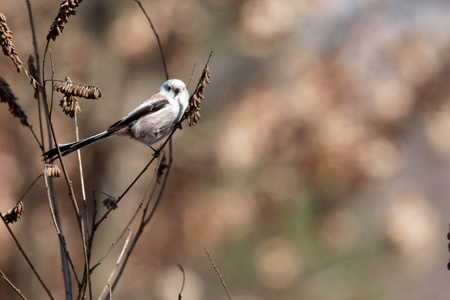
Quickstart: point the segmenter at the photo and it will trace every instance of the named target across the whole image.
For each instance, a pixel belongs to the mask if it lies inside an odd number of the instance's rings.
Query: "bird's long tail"
[[[66,144],[59,144],[59,148],[61,152],[61,155],[64,156],[69,154],[88,145],[92,144],[103,139],[110,137],[110,136],[114,133],[105,131],[100,133],[84,139],[74,142]],[[58,155],[58,151],[57,148],[53,148],[43,154],[45,160],[54,158]]]

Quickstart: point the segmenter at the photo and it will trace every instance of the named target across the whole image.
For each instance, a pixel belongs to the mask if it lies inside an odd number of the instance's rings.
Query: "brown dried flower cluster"
[[[3,217],[8,225],[8,223],[13,223],[18,221],[22,214],[23,213],[24,205],[22,201],[20,201],[20,202],[6,213]]]
[[[67,94],[60,100],[60,105],[64,113],[71,118],[74,118],[75,114],[77,114],[82,111],[78,103],[78,99],[71,95],[67,95]]]
[[[101,97],[101,91],[98,86],[93,86],[82,84],[72,82],[69,77],[66,77],[66,81],[62,83],[59,83],[55,84],[54,89],[55,90],[67,95],[67,94],[88,99],[97,99]]]
[[[19,118],[22,125],[30,127],[25,113],[17,102],[17,99],[12,92],[8,83],[1,77],[0,78],[0,102],[2,103],[6,103],[8,104],[10,113],[15,117]]]
[[[56,38],[56,37],[60,35],[62,32],[66,23],[67,23],[70,15],[75,15],[76,13],[75,8],[83,1],[81,0],[65,0],[61,3],[59,12],[54,21],[50,27],[47,37],[48,42],[51,38],[54,42]]]
[[[8,26],[7,27],[6,18],[3,14],[0,13],[0,44],[3,52],[5,56],[9,57],[12,61],[14,65],[14,69],[20,74],[23,67],[22,62],[18,56],[18,53],[16,52],[14,44],[12,42],[12,33]]]
[[[82,111],[78,103],[78,99],[75,97],[80,97],[88,99],[98,99],[101,95],[101,90],[97,86],[93,86],[76,83],[72,82],[69,77],[66,77],[66,81],[62,83],[55,84],[54,90],[65,94],[60,102],[63,112],[71,118],[72,118],[78,113]]]
[[[166,155],[163,154],[162,158],[157,171],[157,179],[156,179],[158,184],[162,183],[161,182],[161,179],[169,165],[166,161]]]
[[[118,208],[117,203],[117,199],[111,196],[110,196],[104,200],[102,202],[104,206],[108,209],[112,208],[114,210]]]
[[[184,117],[188,119],[189,127],[197,124],[201,117],[200,113],[201,107],[200,109],[201,102],[204,98],[204,91],[206,84],[210,84],[210,80],[211,76],[208,65],[209,59],[205,66],[201,75],[200,79],[194,92],[189,100],[189,104]]]
[[[33,87],[35,92],[34,94],[34,98],[37,99],[39,94],[38,87],[35,83],[36,83],[36,80],[33,78],[38,78],[38,72],[35,66],[34,61],[34,57],[31,55],[29,55],[28,62],[28,67],[31,77],[31,83]]]
[[[60,174],[61,172],[58,166],[59,165],[47,165],[46,168],[46,176],[48,177],[57,178],[55,177],[60,177]]]

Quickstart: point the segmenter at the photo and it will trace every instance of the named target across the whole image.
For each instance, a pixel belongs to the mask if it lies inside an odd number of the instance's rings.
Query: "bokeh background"
[[[183,277],[176,264],[181,264],[187,273],[183,299],[228,299],[203,249],[209,249],[234,299],[448,299],[450,293],[447,239],[450,205],[450,101],[450,35],[449,0],[376,0],[192,0],[142,1],[162,40],[170,76],[188,82],[196,62],[191,92],[210,51],[214,51],[210,66],[213,81],[206,89],[200,124],[177,132],[174,138],[174,163],[161,205],[138,244],[114,295],[114,299],[177,299]],[[55,42],[50,44],[55,77],[99,86],[103,91],[100,101],[81,100],[80,133],[82,138],[105,129],[154,93],[165,79],[157,43],[142,12],[134,1],[84,0]],[[25,215],[11,227],[57,299],[64,298],[57,237],[51,220],[42,180],[24,197]],[[9,210],[43,168],[39,150],[29,131],[10,116],[4,103],[0,107],[0,212]],[[112,139],[82,150],[89,202],[92,198],[94,188],[118,196],[151,158],[151,152],[144,146],[125,139]],[[31,300],[47,297],[3,226],[0,230],[0,268]],[[143,196],[152,174],[150,170],[108,219],[95,244],[95,255],[100,256],[116,238]],[[0,11],[5,14],[18,52],[24,62],[33,51],[25,1],[0,0]],[[39,128],[34,98],[26,77],[15,73],[8,58],[0,57],[0,75],[8,81],[35,128]],[[56,181],[70,253],[78,263],[82,261],[79,235],[63,179]],[[41,56],[48,30],[58,11],[60,1],[31,1]],[[55,106],[54,121],[60,143],[75,140],[73,123]],[[101,292],[118,254],[119,246],[94,274],[94,294]],[[66,159],[77,195],[81,196],[75,155]],[[2,299],[17,298],[4,281],[0,281]],[[55,105],[63,97],[55,92]]]

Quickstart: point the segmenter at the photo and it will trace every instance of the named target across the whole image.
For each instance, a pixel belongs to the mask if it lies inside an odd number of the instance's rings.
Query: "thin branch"
[[[204,249],[215,271],[219,277],[222,285],[225,290],[229,300],[232,300],[231,296],[227,288],[224,280],[217,267],[214,262],[214,261],[211,256],[206,247],[204,247]]]
[[[119,196],[115,203],[110,207],[98,221],[94,224],[93,225],[93,231],[95,231],[98,227],[106,218],[113,209],[115,205],[117,205],[120,201],[128,192],[132,187],[145,172],[155,159],[155,157],[154,156],[138,175],[126,189],[122,194],[123,195]]]
[[[196,67],[197,64],[195,62],[192,70],[191,75],[188,82],[187,87],[187,89],[189,89],[191,82],[193,78],[193,77]]]
[[[59,218],[57,218],[55,208],[51,200],[51,190],[49,186],[49,182],[47,176],[44,176],[44,180],[47,192],[48,204],[49,204],[50,212],[60,244],[64,251],[73,273],[78,285],[78,287],[81,283],[70,256],[68,251],[66,247],[65,239],[60,228],[59,221],[58,223]]]
[[[140,1],[136,0],[134,0],[139,6],[145,15],[155,36],[157,41],[160,52],[163,65],[166,77],[166,81],[167,80],[169,79],[169,75],[167,69],[165,60],[164,55],[163,49],[159,36],[156,31],[150,18],[145,10],[142,5]]]
[[[178,296],[178,300],[181,300],[182,298],[182,293],[184,289],[185,283],[185,273],[184,269],[181,264],[178,264],[178,266],[180,269],[182,273],[183,277],[182,277],[183,279],[181,289]]]
[[[145,227],[151,219],[162,196],[162,193],[164,189],[169,173],[172,161],[172,145],[170,142],[169,147],[169,162],[156,200],[152,210],[147,218],[146,215],[147,209],[151,200],[153,193],[151,194],[144,210],[140,226],[131,244],[124,261],[114,282],[112,286],[112,290],[114,290],[121,276],[134,248],[136,245]]]
[[[34,265],[33,265],[21,246],[14,234],[10,228],[2,214],[0,212],[0,217],[5,225],[9,233],[13,239],[19,250],[20,251],[32,270],[41,284],[43,288],[44,288],[48,295],[51,299],[54,299],[50,291],[43,281],[36,269],[35,270]]]
[[[128,229],[128,235],[124,245],[120,254],[111,273],[105,286],[101,294],[98,299],[102,299],[105,293],[109,290],[109,297],[111,300],[111,281],[122,259],[129,242],[131,237],[131,231],[132,230]]]
[[[88,248],[88,240],[86,237],[86,233],[90,230],[84,226],[88,224],[88,214],[87,209],[85,188],[84,181],[83,170],[82,166],[81,151],[79,150],[77,151],[78,159],[80,176],[82,195],[84,218],[82,216],[78,216],[81,218],[82,232],[81,231],[83,246],[85,276],[90,277],[89,266],[89,259],[88,252],[90,251]],[[76,136],[77,142],[79,139],[79,130],[78,123],[77,114],[76,111],[74,115],[75,129]],[[87,281],[83,280],[83,284],[81,287],[81,297],[79,298],[84,298],[84,295],[86,288],[87,283],[91,281],[87,277]]]
[[[150,194],[149,200],[151,198],[154,192],[156,185],[156,181],[155,179],[158,168],[156,168],[150,184],[143,198],[139,204],[135,212],[126,225],[123,231],[108,249],[90,269],[91,274],[99,265],[100,265],[107,256],[113,249],[124,235],[129,228],[136,217],[138,213],[142,207],[144,202],[147,197],[148,194]],[[105,193],[100,191],[99,192],[104,194],[108,196],[110,196]],[[160,165],[162,160],[161,159],[159,163]],[[151,188],[151,193],[150,191]]]
[[[18,201],[17,201],[16,205],[21,201],[22,201],[24,197],[25,197],[28,192],[33,186],[40,178],[40,177],[44,175],[41,173],[30,185],[22,195]]]
[[[42,87],[42,81],[40,77],[40,59],[37,42],[35,29],[33,17],[32,13],[30,0],[26,0],[29,18],[33,42],[33,46],[35,54],[36,62],[37,78],[36,79]],[[38,94],[38,115],[39,119],[40,137],[41,139],[39,144],[41,145],[42,151],[43,153],[44,151],[44,147],[43,149],[44,143],[43,132],[42,115],[41,117],[42,112],[41,105],[41,99]]]
[[[65,240],[61,225],[60,215],[56,199],[55,191],[53,182],[53,178],[48,178],[48,199],[51,204],[54,220],[58,226],[57,229],[60,245],[61,260],[63,277],[66,296],[68,299],[72,298],[72,286],[69,265],[71,266],[78,284],[80,285],[80,281],[76,273],[66,247]],[[42,103],[43,101],[45,119],[47,127],[47,134],[49,149],[51,149],[53,144],[53,138],[56,143],[56,137],[54,136],[54,132],[51,120],[51,109],[48,108],[47,95],[45,91],[45,83],[43,83],[42,88]],[[47,41],[42,66],[42,81],[45,81],[45,62],[46,54],[49,49],[49,41]],[[52,87],[53,87],[54,71],[52,58],[50,50],[51,73]],[[53,101],[53,89],[52,90],[51,96]],[[62,160],[60,165],[64,167]]]
[[[21,293],[20,289],[17,288],[7,277],[0,269],[0,275],[10,286],[22,299],[26,300],[27,298]]]

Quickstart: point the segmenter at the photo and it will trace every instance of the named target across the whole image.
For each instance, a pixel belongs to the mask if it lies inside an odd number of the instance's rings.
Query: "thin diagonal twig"
[[[163,49],[159,36],[156,31],[150,18],[145,10],[142,5],[140,1],[136,0],[134,0],[139,6],[145,15],[147,19],[156,38],[160,52],[164,69],[166,77],[166,81],[167,80],[169,79],[169,75],[167,69],[165,60],[164,55]]]
[[[142,207],[145,200],[146,198],[147,200],[147,195],[150,195],[149,200],[151,198],[155,190],[156,184],[156,176],[158,168],[162,161],[161,159],[160,159],[158,167],[156,168],[152,178],[145,194],[134,213],[119,236],[117,238],[111,245],[107,250],[90,269],[91,274],[103,261],[107,256],[113,249],[124,235],[136,217],[138,213]],[[105,193],[101,192],[102,193],[106,195]]]
[[[119,266],[124,254],[130,240],[131,236],[131,229],[128,229],[128,235],[121,252],[114,266],[113,270],[110,275],[106,284],[101,294],[98,299],[102,299],[104,294],[109,290],[109,297],[111,300],[111,281],[116,271]]]
[[[60,222],[58,222],[59,218],[58,218],[56,213],[57,211],[54,205],[57,202],[53,202],[51,196],[51,191],[49,183],[47,176],[44,176],[44,180],[47,192],[48,204],[49,204],[50,212],[56,232],[60,242],[60,245],[64,251],[68,261],[78,285],[82,284],[81,283],[70,256],[66,246],[65,239],[60,228]]]
[[[169,162],[166,169],[158,194],[152,209],[149,215],[147,217],[147,211],[150,202],[153,197],[153,191],[148,200],[145,208],[143,212],[142,219],[138,230],[134,238],[126,255],[124,262],[121,267],[117,276],[112,286],[113,291],[117,285],[119,280],[130,257],[135,246],[136,246],[139,239],[145,227],[151,219],[159,204],[165,187],[169,173],[172,161],[173,161],[172,156],[172,145],[170,141],[169,146]]]
[[[50,291],[43,281],[39,274],[32,263],[29,258],[24,251],[19,242],[10,228],[2,214],[0,212],[0,217],[5,225],[9,233],[13,239],[19,250],[20,251],[27,262],[40,283],[47,293],[50,298],[54,299]]]
[[[21,298],[25,300],[27,299],[22,293],[7,277],[0,269],[0,277],[2,277],[7,283]]]
[[[182,273],[183,277],[182,285],[178,296],[178,300],[181,300],[182,298],[182,293],[184,289],[185,283],[185,273],[184,269],[181,264],[178,264],[178,266],[180,269]]]
[[[219,277],[222,285],[225,290],[229,300],[232,300],[231,296],[227,288],[224,280],[222,276],[212,258],[212,257],[208,251],[206,247],[204,247],[204,249],[215,271]]]

